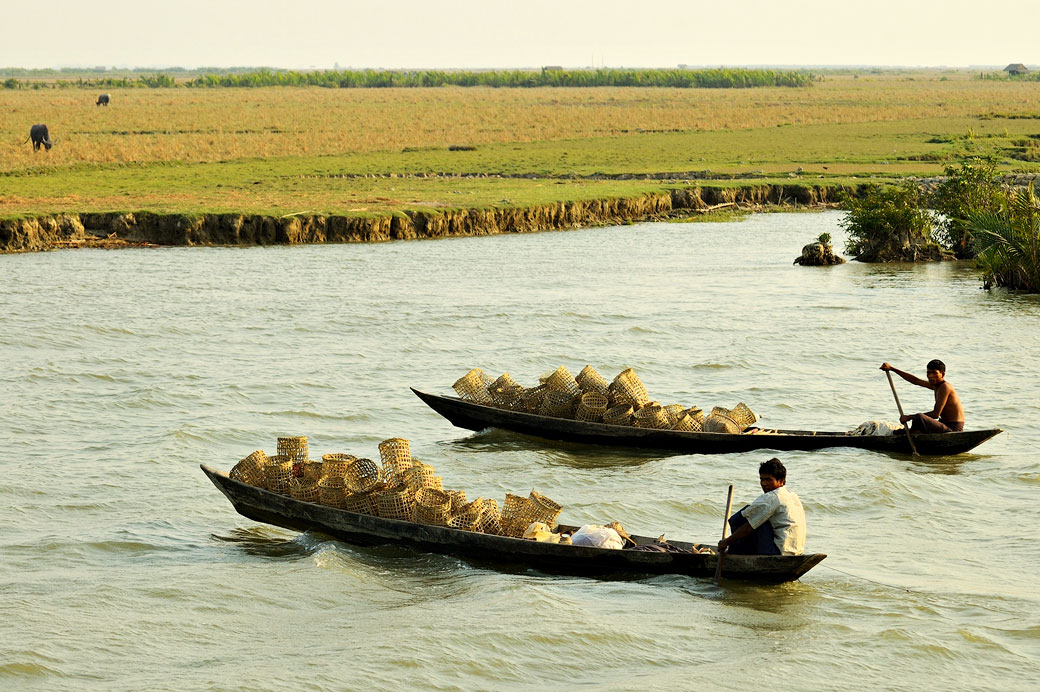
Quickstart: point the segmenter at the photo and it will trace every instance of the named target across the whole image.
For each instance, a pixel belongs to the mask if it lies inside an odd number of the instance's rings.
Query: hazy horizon
[[[54,0],[46,5],[23,3],[4,9],[6,31],[0,44],[0,67],[28,69],[113,67],[120,69],[267,67],[282,69],[519,69],[545,66],[673,68],[681,64],[699,67],[908,68],[978,69],[1017,63],[1040,65],[1040,42],[1035,41],[1035,27],[1040,25],[1040,4],[993,0],[982,13],[977,3],[962,0],[909,2],[835,3],[811,0],[786,5],[762,0],[735,0],[724,6],[700,1],[661,0],[651,7],[624,0],[554,2],[535,0],[510,5],[462,0],[452,1],[387,0],[376,6],[355,1],[301,0],[290,5],[272,0],[184,0],[176,6],[151,6],[125,0],[98,0],[88,3]]]

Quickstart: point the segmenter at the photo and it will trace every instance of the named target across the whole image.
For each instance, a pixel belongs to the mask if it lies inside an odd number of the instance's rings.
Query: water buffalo
[[[110,101],[110,96],[107,92],[103,94],[99,95],[95,106],[105,105],[107,107]]]
[[[44,124],[35,124],[31,127],[29,137],[25,141],[27,142],[31,140],[34,151],[39,151],[41,144],[49,151],[52,146],[47,126]]]

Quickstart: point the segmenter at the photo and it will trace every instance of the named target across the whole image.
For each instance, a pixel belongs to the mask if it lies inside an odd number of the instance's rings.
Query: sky
[[[144,0],[22,0],[6,3],[0,15],[0,67],[202,67],[263,66],[297,69],[366,68],[497,68],[546,66],[671,67],[681,64],[704,66],[793,65],[968,66],[1040,65],[1040,1],[837,0],[682,0],[509,0],[369,0],[177,0],[161,3]]]

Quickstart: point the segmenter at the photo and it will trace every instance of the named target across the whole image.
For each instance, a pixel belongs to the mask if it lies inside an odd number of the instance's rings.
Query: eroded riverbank
[[[394,240],[534,232],[658,219],[681,211],[703,211],[725,203],[740,207],[793,206],[816,207],[836,203],[841,186],[781,185],[750,185],[730,187],[685,187],[631,197],[569,201],[525,207],[443,210],[406,210],[384,215],[352,216],[310,214],[285,216],[238,214],[160,214],[149,212],[119,212],[45,215],[0,221],[0,253],[35,252],[74,246],[103,238],[111,248],[121,242],[177,246],[303,244],[375,242]]]

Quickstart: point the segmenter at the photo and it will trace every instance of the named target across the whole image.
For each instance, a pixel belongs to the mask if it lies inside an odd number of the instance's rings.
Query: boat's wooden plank
[[[808,451],[841,446],[888,452],[909,454],[911,450],[905,436],[856,436],[844,432],[788,430],[780,429],[778,434],[732,434],[646,429],[558,418],[502,409],[420,391],[412,388],[413,393],[457,427],[474,430],[496,427],[548,439],[604,445],[666,449],[689,453],[717,454],[769,449],[781,451],[800,450]],[[914,438],[920,453],[930,455],[952,455],[968,451],[1003,431],[998,429],[918,435]]]
[[[605,549],[552,544],[369,516],[296,500],[230,479],[226,474],[202,465],[202,469],[240,514],[257,521],[300,531],[315,530],[356,545],[398,544],[425,551],[457,555],[483,564],[534,567],[548,572],[585,575],[639,575],[659,573],[712,576],[717,563],[715,554],[666,553]],[[727,556],[724,572],[726,577],[771,582],[781,582],[796,579],[824,559],[824,554],[798,556]],[[639,542],[653,542],[652,537],[634,537]]]

